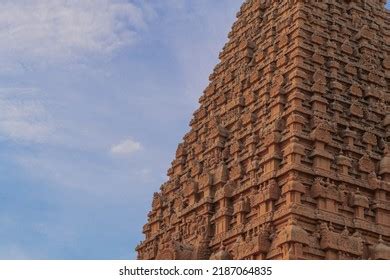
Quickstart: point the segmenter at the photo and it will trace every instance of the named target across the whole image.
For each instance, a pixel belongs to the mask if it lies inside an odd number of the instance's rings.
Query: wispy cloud
[[[121,156],[127,156],[139,151],[143,148],[141,144],[141,143],[138,142],[132,139],[127,139],[118,144],[112,146],[110,150],[111,154]]]
[[[155,10],[160,10],[162,5],[165,7],[167,15],[161,18],[161,31],[163,35],[162,41],[171,49],[172,49],[179,67],[180,67],[181,79],[185,86],[184,92],[191,104],[195,104],[200,95],[207,84],[209,75],[212,71],[213,67],[218,63],[218,52],[222,49],[223,45],[227,40],[228,31],[232,23],[232,16],[242,3],[242,1],[230,0],[218,1],[200,0],[194,1],[167,0],[163,1],[156,1],[152,4]],[[191,30],[191,37],[188,36],[188,30]],[[191,110],[195,109],[191,106]]]
[[[8,140],[15,141],[30,142],[39,143],[46,142],[48,138],[54,129],[50,121],[50,116],[41,100],[37,96],[37,90],[32,88],[4,88],[0,90],[0,136]]]
[[[28,63],[43,63],[65,61],[82,58],[84,55],[103,54],[107,55],[118,49],[134,44],[137,39],[137,31],[146,27],[146,17],[149,13],[143,11],[143,7],[124,0],[29,0],[11,1],[6,0],[0,2],[0,40],[5,43],[0,45],[0,57],[9,64],[18,61],[18,66],[25,68]]]
[[[0,89],[0,139],[3,143],[1,169],[11,171],[1,180],[5,196],[10,202],[6,208],[2,201],[2,212],[16,221],[15,226],[1,227],[0,258],[6,256],[38,258],[43,254],[49,257],[94,257],[117,258],[135,246],[139,239],[144,219],[140,212],[146,213],[152,194],[160,183],[166,178],[164,174],[176,147],[177,140],[187,128],[187,121],[182,119],[189,117],[195,103],[192,97],[198,97],[217,58],[217,53],[225,40],[228,29],[225,23],[232,20],[234,12],[240,1],[234,0],[215,1],[205,0],[188,1],[180,0],[0,0],[0,45],[0,87],[10,87]],[[130,218],[134,222],[129,226],[118,221]],[[115,232],[100,230],[112,226],[117,227]],[[97,246],[103,241],[111,246]],[[51,217],[41,218],[49,212]],[[17,244],[10,247],[1,244]],[[4,143],[4,139],[14,144]]]

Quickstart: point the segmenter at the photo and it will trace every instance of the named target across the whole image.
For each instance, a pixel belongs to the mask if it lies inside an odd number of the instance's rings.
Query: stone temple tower
[[[200,100],[200,108],[194,113],[190,130],[179,145],[171,167],[168,172],[169,179],[154,196],[147,223],[143,228],[145,239],[136,248],[140,259],[390,259],[390,13],[385,8],[385,0],[247,0],[241,7],[226,44],[219,56],[221,60],[210,77],[210,83]]]

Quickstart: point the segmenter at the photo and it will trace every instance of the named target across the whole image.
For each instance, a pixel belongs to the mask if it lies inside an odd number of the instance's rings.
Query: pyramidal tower
[[[171,167],[168,171],[169,179],[154,196],[147,223],[143,228],[145,239],[136,248],[139,259],[352,259],[390,259],[390,13],[385,8],[385,0],[248,0],[242,5],[227,42],[220,54],[220,61],[211,75],[209,84],[200,100],[200,107],[194,114],[190,130],[179,145]]]

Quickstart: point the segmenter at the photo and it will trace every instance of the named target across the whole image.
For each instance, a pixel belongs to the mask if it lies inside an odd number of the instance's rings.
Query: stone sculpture
[[[390,21],[390,13],[385,9],[383,0],[361,0],[357,1],[337,0],[281,0],[277,1],[247,0],[242,6],[230,33],[228,42],[220,54],[220,62],[210,76],[210,83],[200,100],[200,107],[194,114],[189,132],[185,135],[168,172],[169,179],[154,196],[152,208],[143,231],[146,239],[137,246],[138,259],[390,259]]]

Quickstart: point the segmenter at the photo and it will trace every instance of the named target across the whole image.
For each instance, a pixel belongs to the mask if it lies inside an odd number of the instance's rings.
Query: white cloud
[[[3,43],[0,47],[0,62],[5,62],[7,67],[11,69],[10,63],[16,64],[20,67],[25,68],[25,63],[43,63],[65,61],[81,58],[86,54],[107,55],[123,47],[131,45],[136,41],[137,32],[146,26],[145,18],[149,13],[146,8],[144,13],[143,8],[125,0],[17,0],[6,0],[0,2],[0,39]]]
[[[142,147],[141,143],[138,142],[131,139],[128,139],[124,141],[111,147],[110,152],[115,155],[119,155],[122,156],[126,155],[130,155],[142,149]]]
[[[4,88],[0,90],[0,136],[9,140],[15,141],[34,142],[39,143],[46,142],[50,135],[53,131],[53,127],[48,113],[44,105],[37,96],[38,94],[36,90],[31,88]]]

